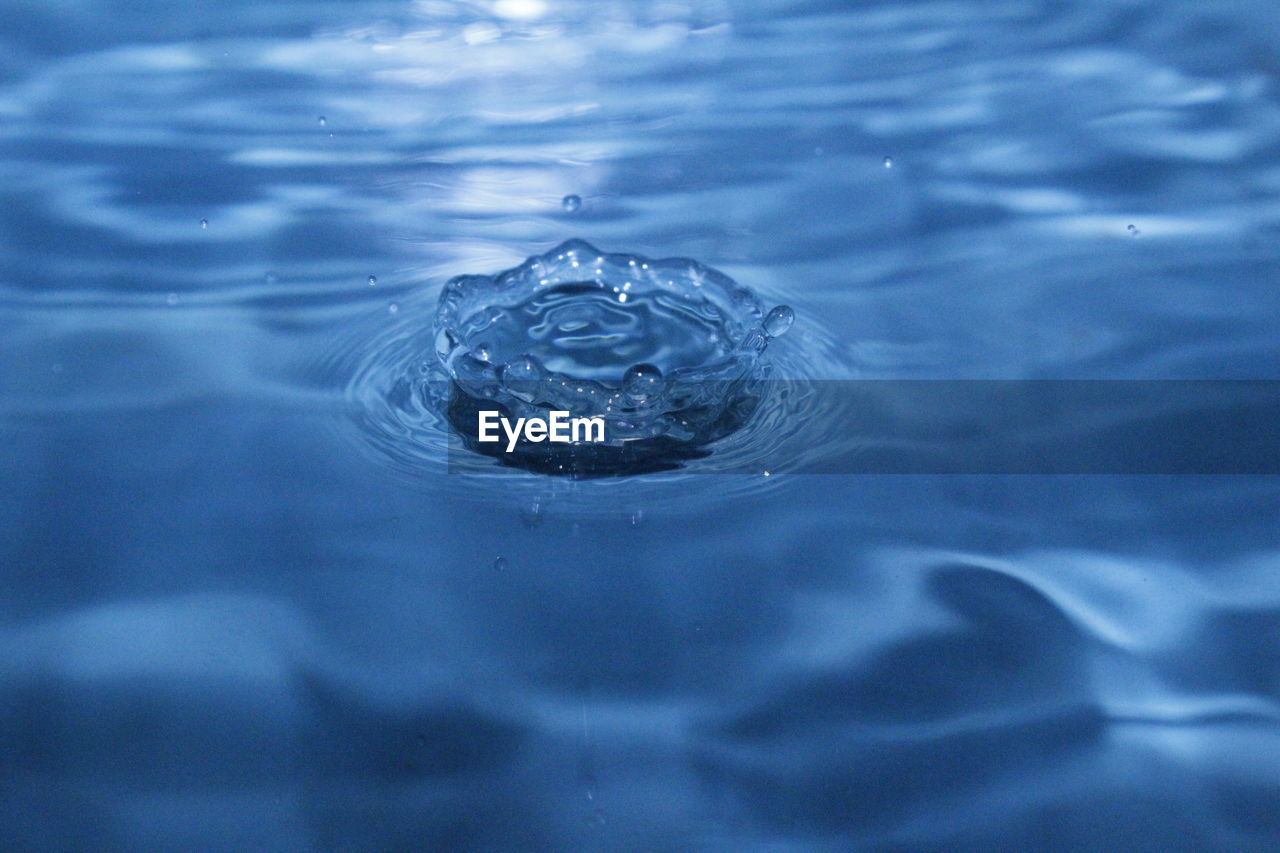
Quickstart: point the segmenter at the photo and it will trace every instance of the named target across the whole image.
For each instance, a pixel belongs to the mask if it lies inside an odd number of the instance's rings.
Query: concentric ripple
[[[462,277],[472,287],[479,278],[512,288],[514,272],[547,271],[546,259],[573,253],[606,259],[605,271],[632,264],[665,273],[675,269],[698,274],[700,292],[714,293],[712,307],[677,300],[666,288],[634,297],[634,313],[617,315],[617,292],[595,285],[593,277],[565,283],[543,274],[550,284],[482,306],[486,323],[473,321],[456,331],[438,321],[442,307],[462,298],[456,277],[439,290],[424,288],[399,299],[397,313],[371,309],[366,320],[353,327],[322,368],[325,381],[343,382],[348,417],[343,428],[373,459],[414,484],[489,503],[511,499],[541,508],[556,501],[578,512],[610,512],[634,501],[681,501],[756,492],[778,483],[778,478],[752,464],[823,420],[813,410],[817,398],[804,393],[806,377],[837,364],[829,338],[816,323],[803,322],[796,333],[781,338],[794,317],[788,309],[764,312],[751,292],[692,260],[661,261],[602,254],[577,241],[562,245],[508,273],[490,277]],[[609,399],[623,402],[614,422],[633,418],[650,433],[629,443],[642,448],[628,457],[577,458],[577,471],[558,471],[527,456],[516,467],[468,450],[450,421],[450,402],[481,399],[498,408],[550,405],[546,393],[531,402],[530,387],[555,390],[555,405],[578,412]],[[689,393],[713,398],[717,406],[690,407],[691,432],[678,432],[671,403]],[[643,476],[567,482],[541,473],[647,474]],[[617,324],[637,339],[618,349]],[[795,445],[797,459],[812,449],[807,441]],[[537,377],[517,373],[536,361]],[[602,355],[613,350],[625,354],[609,363]],[[784,384],[764,380],[764,375],[788,377]],[[470,392],[460,395],[459,375]],[[640,293],[635,281],[625,293]],[[490,359],[476,359],[477,347]]]

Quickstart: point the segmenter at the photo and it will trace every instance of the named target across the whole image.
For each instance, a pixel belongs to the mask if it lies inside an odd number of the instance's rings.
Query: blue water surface
[[[404,389],[430,367],[435,298],[452,275],[496,273],[575,236],[609,251],[698,258],[798,316],[772,357],[787,379],[1280,379],[1280,7],[1267,0],[951,0],[868,3],[831,0],[357,0],[317,3],[2,0],[0,54],[0,847],[16,851],[635,851],[1280,850],[1280,483],[1268,476],[700,475],[694,471],[593,481],[450,468],[441,423]],[[813,419],[798,398],[764,412],[736,453],[785,439],[788,423]]]

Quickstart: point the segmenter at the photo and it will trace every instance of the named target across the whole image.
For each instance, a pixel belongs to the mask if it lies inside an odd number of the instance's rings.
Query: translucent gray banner
[[[543,472],[588,476],[603,476],[680,468],[692,473],[988,474],[1280,474],[1280,380],[770,380],[730,392],[739,398],[739,423],[724,437],[699,445],[663,442],[603,455],[601,449],[567,448]],[[474,459],[477,445],[469,438],[451,442],[451,469],[462,453]],[[500,463],[541,471],[540,467],[501,452],[487,454]],[[727,395],[719,389],[708,397],[722,399]]]

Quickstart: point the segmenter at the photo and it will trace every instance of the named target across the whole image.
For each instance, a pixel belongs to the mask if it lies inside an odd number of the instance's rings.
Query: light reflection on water
[[[497,2],[163,5],[142,13],[92,1],[52,13],[14,3],[0,39],[0,669],[0,834],[17,849],[275,849],[1039,849],[1272,849],[1276,840],[1280,502],[1268,477],[657,477],[599,484],[465,476],[423,464],[440,425],[388,416],[390,389],[428,355],[438,288],[454,274],[505,269],[574,235],[615,250],[701,259],[798,315],[776,356],[787,378],[1276,378],[1279,105],[1273,90],[1280,17],[1270,3],[650,3],[501,0]],[[803,399],[766,410],[752,435],[782,441]]]

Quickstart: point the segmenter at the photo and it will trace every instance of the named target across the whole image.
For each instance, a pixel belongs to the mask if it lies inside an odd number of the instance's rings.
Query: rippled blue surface
[[[1278,378],[1280,226],[1280,12],[1272,2],[658,2],[548,0],[123,4],[5,0],[0,45],[0,832],[7,850],[417,851],[422,850],[1277,850],[1280,840],[1280,492],[1274,477],[684,476],[587,483],[446,473],[436,425],[396,393],[429,349],[434,299],[449,276],[501,270],[574,236],[613,251],[699,258],[798,315],[777,356],[789,378]]]

